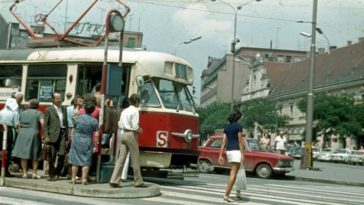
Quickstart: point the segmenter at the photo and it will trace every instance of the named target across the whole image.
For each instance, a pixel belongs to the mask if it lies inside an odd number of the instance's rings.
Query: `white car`
[[[317,147],[312,147],[312,154],[313,160],[318,160],[319,157],[321,153],[321,149]]]
[[[319,156],[318,157],[318,161],[329,161],[331,160],[331,156],[332,150],[331,148],[322,148],[322,149]]]
[[[348,160],[348,164],[357,164],[364,165],[364,152],[358,151],[352,151],[350,155]]]
[[[336,162],[342,162],[347,163],[349,159],[349,157],[351,153],[351,151],[346,149],[337,149],[336,151],[335,149],[331,155],[331,161]]]

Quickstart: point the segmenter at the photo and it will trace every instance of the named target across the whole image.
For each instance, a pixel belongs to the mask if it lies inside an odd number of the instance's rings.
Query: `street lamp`
[[[192,38],[186,41],[180,42],[176,44],[175,43],[174,50],[174,55],[176,55],[177,46],[183,44],[189,44],[202,38],[202,36],[199,36]]]
[[[324,37],[327,42],[328,46],[327,48],[328,52],[329,55],[330,53],[330,45],[331,45],[329,40],[323,31],[318,27],[316,27],[316,31]],[[310,38],[311,36],[311,34],[304,32],[300,32],[299,34],[303,36],[308,37]]]
[[[252,0],[245,3],[236,7],[229,3],[223,0],[218,0],[224,4],[228,5],[231,9],[232,8],[234,15],[234,25],[233,36],[233,40],[231,44],[232,62],[232,70],[231,97],[231,111],[233,110],[234,104],[234,95],[235,89],[234,91],[235,83],[235,52],[236,50],[235,46],[239,41],[236,36],[237,22],[237,15],[238,11],[242,9],[242,7],[250,3],[255,1],[258,2],[263,0]],[[210,0],[214,2],[217,0]]]
[[[314,75],[315,66],[316,36],[316,32],[317,10],[317,0],[314,0],[313,3],[312,26],[311,38],[310,57],[310,65],[309,84],[309,88],[307,96],[307,108],[306,129],[306,133],[304,154],[301,163],[301,169],[312,169],[313,165],[312,156],[312,136],[313,114],[313,97]]]

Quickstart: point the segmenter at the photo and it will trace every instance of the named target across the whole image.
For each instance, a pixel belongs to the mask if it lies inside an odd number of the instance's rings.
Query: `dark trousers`
[[[49,166],[49,174],[50,178],[54,178],[56,176],[60,176],[62,170],[64,166],[65,154],[65,140],[66,134],[64,130],[62,128],[61,131],[57,141],[55,142],[49,142],[50,149]],[[58,155],[58,158],[56,166],[55,163],[57,155]]]
[[[15,135],[15,131],[14,127],[10,126],[7,126],[7,135],[6,148],[7,152],[6,157],[6,165],[5,170],[8,175],[9,169],[9,165],[10,167],[11,161],[12,155],[11,155],[14,144]],[[3,133],[4,132],[0,131],[0,148],[2,151],[3,139]]]

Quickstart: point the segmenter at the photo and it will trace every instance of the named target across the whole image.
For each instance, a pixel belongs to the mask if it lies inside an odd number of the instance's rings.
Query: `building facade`
[[[257,94],[254,95],[260,96],[262,92],[267,96],[267,90],[264,90],[257,92],[259,85],[270,85],[269,79],[266,74],[260,73],[261,76],[257,76],[251,73],[265,68],[260,65],[263,63],[280,63],[278,62],[286,63],[297,62],[307,58],[307,53],[303,51],[286,50],[278,49],[255,48],[247,47],[242,47],[235,53],[235,59],[234,80],[232,80],[233,76],[233,71],[232,67],[233,58],[233,54],[228,54],[223,58],[221,59],[209,57],[207,69],[202,72],[201,79],[201,92],[200,105],[204,107],[214,102],[230,102],[232,93],[232,82],[234,82],[234,101],[240,102],[242,93],[247,93],[247,89],[254,90]],[[262,82],[252,81],[255,79],[262,79]],[[245,96],[249,99],[252,96]]]
[[[310,59],[307,59],[302,61],[290,63],[262,63],[252,70],[250,76],[257,76],[256,78],[252,78],[248,85],[254,85],[245,87],[242,96],[242,104],[252,99],[267,97],[277,102],[277,110],[281,115],[285,115],[289,117],[289,123],[285,128],[289,141],[302,142],[306,124],[306,116],[297,108],[297,103],[307,95],[309,76]],[[333,50],[329,54],[324,52],[319,52],[316,58],[314,89],[314,93],[342,94],[343,93],[348,94],[354,97],[357,103],[362,103],[364,92],[364,41],[361,37],[358,43],[354,44],[349,40],[347,46]],[[334,148],[340,148],[344,146],[336,140],[337,136],[331,136],[329,144]],[[348,137],[346,144],[348,148],[353,148],[356,142]],[[322,145],[322,138],[319,137],[318,147]],[[268,80],[263,76],[267,75]]]

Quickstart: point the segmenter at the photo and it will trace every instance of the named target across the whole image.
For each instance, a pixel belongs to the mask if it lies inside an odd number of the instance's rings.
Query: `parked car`
[[[334,162],[341,162],[346,163],[348,162],[351,151],[346,149],[337,149],[336,151],[335,149],[331,155],[331,161]]]
[[[349,154],[348,164],[355,164],[364,165],[364,152],[358,151],[352,151],[350,155]]]
[[[319,157],[321,153],[321,149],[317,147],[312,147],[312,154],[313,160],[318,160]]]
[[[293,163],[294,159],[288,156],[270,152],[262,150],[259,145],[257,139],[247,139],[248,148],[245,152],[245,168],[247,172],[255,173],[258,177],[263,178],[270,178],[274,174],[283,175],[288,172],[293,170]],[[225,152],[223,155],[225,160],[225,164],[221,165],[218,162],[219,155],[220,149],[222,142],[222,136],[212,136],[204,145],[199,147],[200,154],[199,159],[199,168],[200,172],[208,172],[212,171],[216,168],[222,168],[226,169],[230,167],[227,161]]]
[[[331,157],[332,149],[330,148],[322,148],[320,154],[318,158],[318,161],[331,161]]]

